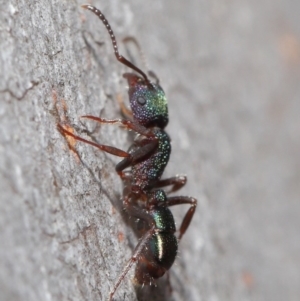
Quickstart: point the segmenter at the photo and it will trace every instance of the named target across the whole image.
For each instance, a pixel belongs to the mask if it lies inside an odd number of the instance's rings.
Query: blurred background
[[[177,193],[198,198],[198,208],[189,229],[180,244],[180,254],[170,272],[171,294],[166,279],[159,280],[157,289],[134,290],[129,275],[114,296],[117,300],[151,300],[210,300],[297,301],[300,295],[300,117],[300,2],[295,0],[233,0],[143,1],[97,0],[89,2],[102,9],[116,34],[122,53],[126,50],[120,41],[127,36],[134,36],[143,48],[150,68],[157,74],[169,100],[170,121],[167,130],[172,139],[172,154],[165,175],[186,174],[189,183]],[[56,129],[57,122],[69,124],[80,134],[126,150],[131,142],[131,136],[117,127],[81,122],[78,117],[87,114],[109,118],[120,117],[117,96],[127,101],[126,86],[121,74],[129,69],[116,62],[108,35],[102,23],[90,12],[82,11],[79,1],[11,1],[3,5],[0,14],[0,96],[0,300],[105,300],[119,272],[132,253],[136,240],[116,208],[122,193],[122,185],[113,168],[119,160],[80,143],[74,145],[79,153],[71,152],[65,139]],[[178,225],[188,208],[172,208]]]

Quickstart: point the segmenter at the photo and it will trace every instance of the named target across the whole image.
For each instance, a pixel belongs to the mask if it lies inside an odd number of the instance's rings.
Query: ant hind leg
[[[180,240],[186,231],[189,226],[195,212],[197,204],[197,200],[195,198],[182,196],[177,196],[175,197],[171,197],[167,198],[166,205],[166,206],[170,207],[171,206],[185,204],[190,204],[191,206],[185,215],[183,220],[179,229],[179,233],[178,240]]]

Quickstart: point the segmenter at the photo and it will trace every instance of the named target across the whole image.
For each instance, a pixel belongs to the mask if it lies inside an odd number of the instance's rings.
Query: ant
[[[121,110],[128,119],[105,119],[89,115],[81,116],[100,123],[115,124],[121,124],[128,130],[132,130],[138,134],[132,145],[127,152],[111,146],[95,143],[77,136],[58,125],[59,130],[64,134],[72,137],[77,140],[91,145],[107,153],[124,158],[121,162],[116,165],[116,171],[124,182],[123,206],[129,215],[137,218],[145,222],[146,229],[134,251],[132,256],[125,266],[109,295],[108,301],[111,301],[115,292],[132,266],[136,261],[135,279],[138,284],[149,284],[154,279],[161,277],[170,269],[177,255],[178,243],[189,226],[197,206],[197,200],[191,197],[180,196],[168,197],[162,187],[172,186],[168,193],[174,192],[184,186],[187,180],[185,176],[177,176],[161,180],[163,172],[169,160],[171,149],[170,137],[164,130],[168,123],[168,108],[165,94],[158,82],[151,83],[146,74],[132,63],[119,54],[117,43],[113,32],[107,20],[100,10],[90,5],[82,5],[82,7],[91,11],[100,18],[109,33],[117,60],[139,74],[131,73],[126,73],[122,76],[127,79],[129,87],[128,91],[131,111],[121,106]],[[179,236],[175,236],[176,229],[173,215],[168,207],[182,204],[189,204],[190,206],[179,229]],[[149,71],[149,75],[154,74]]]

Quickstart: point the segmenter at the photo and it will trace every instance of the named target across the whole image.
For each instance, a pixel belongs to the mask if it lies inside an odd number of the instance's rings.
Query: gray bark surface
[[[253,1],[248,0],[218,1],[179,0],[167,1],[91,1],[104,12],[116,34],[122,53],[126,52],[120,40],[128,35],[136,37],[142,46],[152,70],[158,75],[169,100],[170,120],[167,130],[172,139],[172,155],[164,177],[187,173],[189,183],[177,193],[198,198],[198,207],[194,218],[180,245],[180,253],[170,272],[171,292],[166,278],[160,279],[157,288],[134,289],[131,271],[115,294],[115,300],[155,300],[266,301],[299,300],[300,292],[300,138],[300,23],[299,18],[300,2],[296,0]],[[102,23],[91,13],[80,8],[78,1],[55,0],[23,1],[1,1],[0,24],[0,301],[85,300],[105,300],[117,276],[131,255],[137,240],[123,217],[121,208],[122,184],[114,170],[118,158],[105,154],[90,146],[70,140],[76,151],[71,151],[66,139],[57,130],[57,123],[67,124],[83,137],[126,150],[132,140],[132,136],[118,126],[97,124],[78,119],[80,115],[89,114],[109,118],[120,118],[117,98],[122,97],[127,102],[126,85],[121,73],[129,70],[116,61],[108,35]],[[173,210],[178,226],[187,208],[181,206]],[[137,57],[138,66],[143,66]]]

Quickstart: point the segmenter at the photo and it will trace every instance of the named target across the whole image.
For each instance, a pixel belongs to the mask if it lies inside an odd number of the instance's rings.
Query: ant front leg
[[[189,226],[195,212],[197,204],[197,200],[195,198],[182,196],[174,196],[176,197],[171,197],[167,198],[166,202],[166,206],[170,207],[171,206],[185,204],[190,204],[191,206],[185,215],[185,216],[179,229],[179,235],[178,240],[180,240],[186,231]]]
[[[109,120],[111,119],[106,119],[89,115],[81,117],[84,118],[90,119],[100,123],[104,123],[113,124],[119,123],[123,125],[127,130],[132,130],[139,134],[144,136],[149,139],[145,144],[133,152],[126,156],[124,160],[117,164],[116,170],[122,178],[122,172],[125,168],[129,167],[142,160],[146,159],[157,149],[158,145],[158,141],[153,132],[145,127],[134,122],[129,120],[115,119]]]
[[[166,179],[160,180],[155,184],[155,188],[161,188],[167,186],[173,185],[173,187],[166,193],[171,193],[176,191],[180,189],[185,185],[187,181],[187,177],[183,175],[175,175],[177,176]]]
[[[84,115],[86,116],[81,116],[81,118],[85,118],[93,120],[100,123],[116,124],[117,123],[121,124],[128,130],[132,130],[136,132],[137,133],[149,138],[153,138],[155,137],[151,130],[148,129],[130,120],[114,119],[106,119],[89,115]]]
[[[64,134],[72,137],[77,140],[91,145],[103,151],[116,156],[126,158],[130,158],[131,156],[129,153],[122,150],[114,147],[96,143],[93,142],[82,138],[70,132],[65,129],[59,124],[58,123],[58,127],[60,131],[60,132]]]

